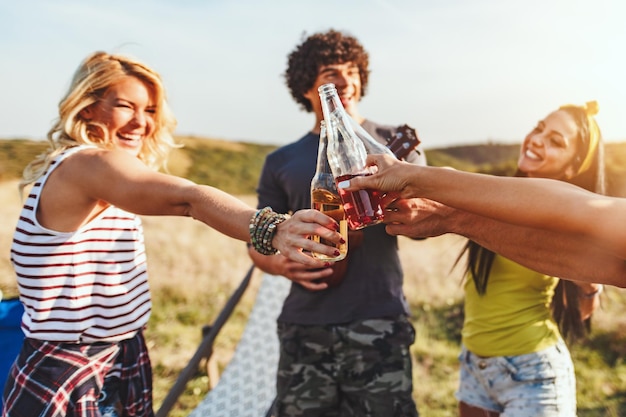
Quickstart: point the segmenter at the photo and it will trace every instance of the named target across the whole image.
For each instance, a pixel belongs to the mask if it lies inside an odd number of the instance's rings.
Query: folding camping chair
[[[0,291],[0,393],[3,389],[11,367],[21,348],[24,339],[24,335],[21,329],[21,322],[23,311],[23,307],[18,298],[13,298],[3,299]],[[0,415],[2,412],[2,403],[0,400]]]
[[[275,394],[275,380],[279,354],[279,346],[276,330],[276,320],[279,314],[284,300],[290,288],[290,281],[283,277],[264,274],[256,296],[255,301],[242,335],[232,358],[224,370],[216,386],[208,392],[200,404],[190,413],[189,417],[220,417],[224,416],[251,417],[270,417]],[[254,268],[253,265],[243,280],[207,333],[196,353],[184,370],[157,412],[156,417],[165,417],[183,391],[187,382],[196,371],[201,360],[211,356],[213,342],[217,334],[231,313],[247,287]]]

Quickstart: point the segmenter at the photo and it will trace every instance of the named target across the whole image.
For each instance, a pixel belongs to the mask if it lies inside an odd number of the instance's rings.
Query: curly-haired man
[[[416,335],[408,318],[409,310],[402,290],[403,274],[399,260],[397,239],[385,233],[385,225],[377,225],[349,234],[349,256],[332,267],[314,270],[281,256],[263,256],[250,249],[250,255],[255,264],[267,273],[284,276],[293,282],[278,320],[280,349],[275,416],[418,416],[413,394],[410,348]],[[314,125],[303,137],[270,153],[266,158],[257,191],[259,207],[271,206],[277,212],[285,213],[311,207],[310,183],[315,171],[321,120],[323,116],[317,88],[324,84],[334,82],[346,111],[382,144],[395,133],[395,127],[379,125],[361,117],[356,106],[365,94],[369,76],[369,56],[356,37],[334,30],[309,35],[288,55],[288,66],[285,73],[286,83],[295,101],[305,110],[315,115]],[[412,152],[406,159],[413,163],[426,164],[424,157]]]

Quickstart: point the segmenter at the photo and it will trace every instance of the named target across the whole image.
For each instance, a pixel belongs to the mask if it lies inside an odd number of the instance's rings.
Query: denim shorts
[[[576,417],[576,384],[573,364],[565,342],[560,341],[556,345],[538,352],[515,356],[481,357],[469,352],[464,346],[459,356],[460,366],[460,380],[456,398],[469,405],[500,413],[500,417]]]

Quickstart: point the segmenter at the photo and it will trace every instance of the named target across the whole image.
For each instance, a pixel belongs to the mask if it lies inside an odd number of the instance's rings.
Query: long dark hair
[[[597,112],[597,104],[589,102],[587,106],[566,105],[559,109],[567,112],[576,123],[578,133],[576,138],[578,147],[576,159],[578,174],[565,181],[599,194],[606,194],[606,186],[604,152],[601,136],[597,125],[592,116]],[[582,321],[579,303],[579,290],[577,285],[570,281],[560,279],[555,289],[551,304],[551,309],[554,320],[558,324],[561,334],[566,340],[574,341],[584,336],[590,329],[590,317]],[[482,295],[486,293],[489,276],[495,256],[494,252],[470,240],[459,255],[459,259],[467,252],[467,267],[466,271],[471,277],[478,293]],[[528,176],[518,169],[514,176],[523,177]],[[590,161],[585,164],[587,157],[591,152]]]

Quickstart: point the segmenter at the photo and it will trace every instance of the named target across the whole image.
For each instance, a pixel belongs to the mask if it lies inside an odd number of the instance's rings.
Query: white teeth
[[[524,155],[530,159],[538,160],[541,159],[537,154],[528,149],[527,149]]]
[[[141,139],[141,135],[139,134],[118,134],[119,137],[125,140],[136,141],[142,140]]]

